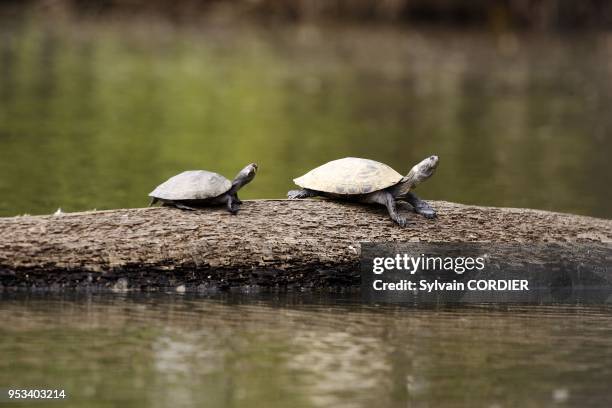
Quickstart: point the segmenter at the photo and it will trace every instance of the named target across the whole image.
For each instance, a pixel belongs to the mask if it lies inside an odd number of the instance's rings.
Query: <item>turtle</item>
[[[427,179],[434,173],[439,161],[438,156],[433,155],[426,158],[414,166],[407,175],[403,176],[388,165],[369,159],[349,157],[331,161],[322,165],[295,179],[294,182],[303,189],[289,191],[287,195],[289,199],[301,199],[318,196],[386,206],[390,218],[400,226],[405,227],[409,222],[396,211],[396,201],[401,200],[411,204],[415,212],[427,218],[436,218],[436,211],[426,202],[417,197],[412,191],[417,185]]]
[[[166,206],[173,206],[185,210],[196,210],[196,207],[225,204],[230,213],[235,214],[239,209],[240,200],[237,195],[239,189],[254,179],[258,168],[257,164],[251,163],[242,169],[232,181],[217,173],[204,170],[197,170],[185,171],[170,178],[155,188],[148,196],[152,198],[149,207],[158,202]]]

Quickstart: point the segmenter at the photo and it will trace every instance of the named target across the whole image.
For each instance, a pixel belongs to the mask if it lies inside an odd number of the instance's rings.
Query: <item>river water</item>
[[[166,178],[182,170],[205,168],[231,176],[249,161],[260,163],[257,179],[243,190],[242,198],[281,198],[292,185],[291,179],[325,161],[344,156],[363,156],[386,162],[402,173],[426,155],[438,154],[442,160],[436,175],[418,189],[425,198],[489,205],[538,208],[612,218],[612,114],[612,39],[610,35],[555,36],[414,31],[385,28],[292,27],[271,29],[252,28],[176,27],[160,22],[74,22],[67,25],[27,18],[0,22],[0,216],[50,213],[60,207],[65,211],[145,206],[147,193]],[[187,296],[101,294],[43,296],[0,293],[0,388],[65,388],[68,400],[47,406],[77,407],[144,406],[267,407],[612,406],[612,315],[609,307],[558,306],[421,308],[366,305],[353,296],[276,295],[207,298]]]
[[[186,169],[209,169],[231,177],[248,162],[257,161],[261,168],[256,180],[242,191],[243,198],[277,198],[293,187],[292,179],[329,160],[347,156],[366,157],[382,161],[404,174],[417,162],[433,153],[442,159],[436,176],[418,188],[423,197],[473,204],[537,208],[612,218],[612,116],[608,113],[612,98],[612,36],[603,34],[556,36],[408,30],[374,27],[324,27],[304,26],[264,29],[246,25],[222,27],[211,25],[180,27],[154,21],[72,22],[57,23],[33,18],[0,21],[0,216],[52,213],[60,207],[65,211],[146,206],[148,192],[165,179]]]
[[[610,380],[612,376],[612,311],[609,307],[519,306],[494,307],[490,306],[412,308],[408,307],[365,305],[353,296],[322,297],[303,295],[208,298],[156,295],[83,295],[42,297],[4,294],[0,311],[0,384],[4,387],[65,389],[68,399],[48,406],[87,407],[188,407],[373,407],[428,407],[449,406],[474,407],[611,406]]]

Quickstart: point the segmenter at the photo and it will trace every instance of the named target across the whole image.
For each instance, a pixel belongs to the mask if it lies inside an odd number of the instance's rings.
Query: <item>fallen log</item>
[[[0,289],[22,288],[51,290],[65,288],[109,288],[115,290],[173,288],[178,291],[189,290],[205,291],[237,287],[243,290],[258,287],[306,288],[353,287],[359,285],[359,260],[360,242],[480,242],[503,243],[574,243],[609,246],[612,241],[612,220],[526,209],[469,206],[439,201],[431,203],[440,216],[434,220],[408,214],[412,226],[403,229],[391,222],[383,208],[319,200],[255,200],[245,202],[239,214],[235,216],[220,208],[192,212],[163,207],[68,213],[59,215],[0,218]],[[410,212],[407,204],[401,211]]]

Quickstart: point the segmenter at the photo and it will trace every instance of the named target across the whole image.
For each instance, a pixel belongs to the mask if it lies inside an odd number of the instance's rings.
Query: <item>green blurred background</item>
[[[167,1],[134,1],[53,1],[9,2],[0,7],[0,216],[51,213],[60,207],[65,211],[146,206],[148,192],[167,178],[186,169],[209,169],[231,177],[248,162],[260,164],[259,176],[241,194],[243,198],[278,198],[294,185],[291,179],[326,161],[346,156],[366,157],[385,162],[403,174],[428,154],[438,154],[442,160],[436,175],[418,189],[424,198],[485,205],[539,208],[611,218],[612,133],[612,36],[607,32],[606,7],[571,14],[557,2],[556,11],[521,10],[509,2],[433,2],[430,11],[423,2],[391,1],[398,10],[381,12],[375,2],[325,2],[221,1],[185,2],[179,7]]]

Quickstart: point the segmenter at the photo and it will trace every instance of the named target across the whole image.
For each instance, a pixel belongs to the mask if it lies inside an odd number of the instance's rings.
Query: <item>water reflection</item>
[[[146,194],[161,181],[183,169],[206,167],[231,176],[246,162],[257,161],[263,167],[256,182],[243,191],[246,198],[280,197],[292,186],[291,178],[322,162],[342,156],[365,156],[384,161],[403,173],[422,158],[435,151],[443,160],[437,175],[420,188],[425,197],[471,203],[541,208],[612,217],[610,203],[612,128],[608,107],[612,98],[609,39],[605,35],[588,37],[511,37],[501,40],[483,35],[450,33],[429,33],[380,29],[318,29],[310,27],[265,31],[249,28],[238,30],[175,28],[153,23],[72,24],[63,26],[28,19],[0,25],[0,214],[49,213],[60,207],[69,211],[146,205]]]
[[[612,366],[610,308],[517,307],[495,308],[417,309],[392,306],[363,306],[355,299],[265,296],[258,298],[210,299],[156,295],[129,297],[107,295],[33,298],[27,295],[7,296],[2,297],[0,340],[0,385],[65,387],[72,397],[65,406],[103,406],[120,403],[124,406],[241,406],[304,407],[414,406],[541,406],[563,401],[575,406],[593,403],[604,406],[612,402],[608,389]]]

